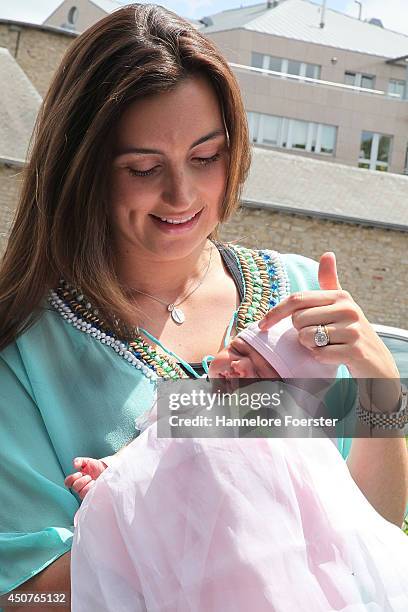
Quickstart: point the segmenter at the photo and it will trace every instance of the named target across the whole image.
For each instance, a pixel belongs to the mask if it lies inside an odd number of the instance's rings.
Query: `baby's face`
[[[250,378],[258,379],[271,378],[280,378],[279,374],[269,363],[269,362],[244,340],[238,336],[233,339],[229,345],[218,353],[210,363],[209,368],[209,378]]]

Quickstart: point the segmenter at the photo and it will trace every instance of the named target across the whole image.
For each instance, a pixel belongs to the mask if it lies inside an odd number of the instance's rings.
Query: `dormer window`
[[[69,10],[68,15],[68,22],[70,25],[74,25],[75,24],[77,20],[79,15],[79,11],[77,7],[76,6],[72,6]]]

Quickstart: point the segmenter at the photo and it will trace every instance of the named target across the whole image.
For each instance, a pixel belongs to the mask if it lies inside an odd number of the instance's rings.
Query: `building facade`
[[[408,172],[407,156],[408,136],[408,106],[407,75],[408,37],[382,28],[377,22],[369,23],[328,9],[322,18],[321,5],[305,0],[278,0],[218,13],[202,19],[200,30],[217,44],[233,67],[240,84],[248,117],[252,141],[261,146],[280,148],[294,153],[372,170],[400,173]]]

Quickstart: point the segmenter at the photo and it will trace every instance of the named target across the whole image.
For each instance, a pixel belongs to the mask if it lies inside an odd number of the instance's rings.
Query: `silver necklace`
[[[202,284],[208,272],[210,267],[213,249],[213,246],[211,246],[210,254],[208,263],[205,271],[203,275],[198,284],[179,301],[175,302],[169,303],[158,298],[152,295],[134,288],[131,289],[132,292],[139,293],[156,301],[160,303],[165,306],[170,313],[172,320],[176,323],[180,325],[184,323],[185,319],[185,315],[183,310],[177,307],[181,304],[197,290]]]

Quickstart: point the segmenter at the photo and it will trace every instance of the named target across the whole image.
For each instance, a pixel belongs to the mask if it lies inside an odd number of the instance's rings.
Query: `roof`
[[[408,231],[408,208],[406,204],[406,196],[408,189],[408,176],[367,170],[332,162],[313,159],[308,157],[255,146],[252,148],[253,158],[250,173],[244,188],[242,200],[244,204],[294,213],[365,224],[373,226],[385,226],[391,229]]]
[[[0,82],[9,83],[7,87],[0,88],[0,158],[10,159],[22,162],[26,159],[27,148],[37,114],[42,100],[39,94],[23,71],[7,49],[0,47]]]
[[[117,2],[119,1],[113,0],[90,0],[91,3],[99,7],[99,8],[107,13],[110,13],[124,5]]]
[[[320,29],[321,13],[321,4],[316,4],[308,0],[281,0],[277,6],[268,9],[266,2],[248,7],[223,11],[209,16],[214,24],[207,27],[203,26],[201,30],[204,34],[236,29],[243,29],[302,41],[327,46],[388,58],[394,58],[408,54],[408,36],[389,30],[359,19],[328,8],[326,10],[325,27]]]

